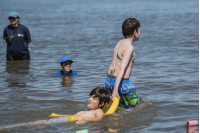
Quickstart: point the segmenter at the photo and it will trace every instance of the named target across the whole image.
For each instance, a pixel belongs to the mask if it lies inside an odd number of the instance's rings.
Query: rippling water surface
[[[141,35],[139,41],[133,43],[136,54],[136,58],[130,78],[131,82],[133,82],[141,99],[140,105],[134,111],[129,111],[119,108],[114,115],[104,117],[102,121],[96,122],[89,122],[83,125],[77,126],[72,122],[36,127],[25,127],[2,130],[0,132],[73,132],[78,130],[87,129],[91,132],[110,132],[110,129],[118,129],[118,132],[186,132],[185,122],[192,119],[199,120],[199,13],[198,0],[170,0],[166,1],[154,0],[150,1],[146,0],[134,1],[127,0],[123,1],[112,0],[108,1],[104,0],[98,1],[87,0],[81,1],[70,1],[36,0],[32,1],[28,0],[2,0],[0,3],[0,14],[1,12],[0,26],[1,32],[9,23],[7,18],[10,11],[15,10],[20,14],[20,23],[26,25],[30,30],[32,41],[29,46],[32,49],[30,61],[20,61],[6,62],[6,44],[4,40],[0,38],[0,122],[0,126],[43,119],[49,119],[49,115],[53,112],[61,114],[73,114],[82,110],[87,110],[87,101],[89,93],[92,89],[98,86],[103,87],[107,72],[111,61],[113,49],[118,41],[123,38],[121,28],[121,26],[124,20],[131,17],[137,18],[141,23]],[[60,70],[59,61],[62,56],[68,56],[73,59],[72,69],[76,71],[78,75],[72,77],[64,76],[53,76],[56,72]]]

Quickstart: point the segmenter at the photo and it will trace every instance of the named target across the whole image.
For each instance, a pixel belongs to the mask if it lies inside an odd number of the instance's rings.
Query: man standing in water
[[[31,41],[31,38],[29,30],[27,27],[19,23],[20,18],[18,13],[15,11],[11,11],[8,18],[11,24],[5,27],[3,34],[3,40],[4,38],[7,44],[7,52],[6,59],[9,60],[30,60],[30,50],[28,47],[28,43],[32,42]]]
[[[129,80],[129,79],[133,65],[135,58],[135,53],[134,48],[132,45],[133,42],[138,40],[140,36],[140,23],[137,19],[133,18],[128,18],[130,19],[126,19],[123,23],[122,28],[123,35],[125,38],[119,41],[115,47],[113,53],[112,61],[108,71],[107,78],[104,85],[105,89],[109,91],[112,100],[116,97],[120,98],[120,102],[119,107],[121,103],[125,109],[133,109],[139,102],[139,98],[137,94],[136,90],[134,86]]]

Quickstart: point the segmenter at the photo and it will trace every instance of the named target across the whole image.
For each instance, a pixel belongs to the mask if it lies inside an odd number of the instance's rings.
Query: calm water
[[[136,53],[136,58],[130,78],[131,82],[133,82],[141,99],[140,105],[133,111],[129,111],[119,108],[114,115],[106,116],[102,121],[96,122],[89,122],[86,124],[78,126],[72,122],[36,127],[25,127],[2,130],[0,132],[73,132],[78,130],[87,129],[91,132],[95,131],[104,132],[110,132],[109,129],[117,129],[121,132],[133,133],[138,132],[186,132],[185,124],[187,120],[199,120],[199,6],[199,0],[193,0],[189,1],[183,0],[169,0],[165,1],[155,0],[148,1],[148,0],[133,1],[127,0],[122,1],[112,0],[107,1],[105,0],[98,1],[86,0],[82,1],[40,0],[29,1],[31,0],[0,0],[0,29],[3,34],[3,30],[9,23],[7,18],[10,11],[15,10],[20,14],[20,23],[26,25],[30,30],[32,41],[29,45],[31,49],[31,62],[21,61],[6,62],[6,43],[1,37],[0,42],[0,125],[3,126],[17,123],[33,121],[43,119],[49,119],[49,115],[53,112],[61,114],[73,114],[82,110],[87,110],[87,101],[89,93],[92,89],[98,86],[103,87],[106,76],[111,60],[113,50],[117,42],[123,38],[121,28],[122,22],[126,19],[132,17],[137,18],[141,23],[141,35],[139,41],[133,43]],[[79,75],[72,77],[52,76],[60,70],[59,61],[62,56],[68,56],[73,59],[72,69],[76,71]]]

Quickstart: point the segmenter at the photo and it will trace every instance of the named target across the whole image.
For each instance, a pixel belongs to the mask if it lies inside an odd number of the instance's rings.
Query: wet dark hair
[[[131,35],[132,35],[135,30],[136,30],[137,33],[138,31],[138,30],[140,27],[140,23],[137,19],[133,18],[129,18],[125,20],[122,25],[122,32],[124,37]]]
[[[105,104],[110,102],[110,96],[108,92],[105,88],[101,87],[96,87],[98,88],[95,88],[91,91],[89,96],[96,95],[94,96],[98,97],[99,101],[99,105],[101,105],[104,101],[104,105],[105,105]],[[104,106],[101,107],[102,109],[103,107]]]

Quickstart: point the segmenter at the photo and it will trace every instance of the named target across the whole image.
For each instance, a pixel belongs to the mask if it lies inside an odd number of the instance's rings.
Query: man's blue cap
[[[15,18],[19,17],[19,15],[16,11],[12,11],[9,13],[9,17],[14,17]]]
[[[60,60],[60,65],[62,62],[69,61],[72,63],[74,62],[70,59],[70,58],[66,56],[67,57],[62,57]]]

